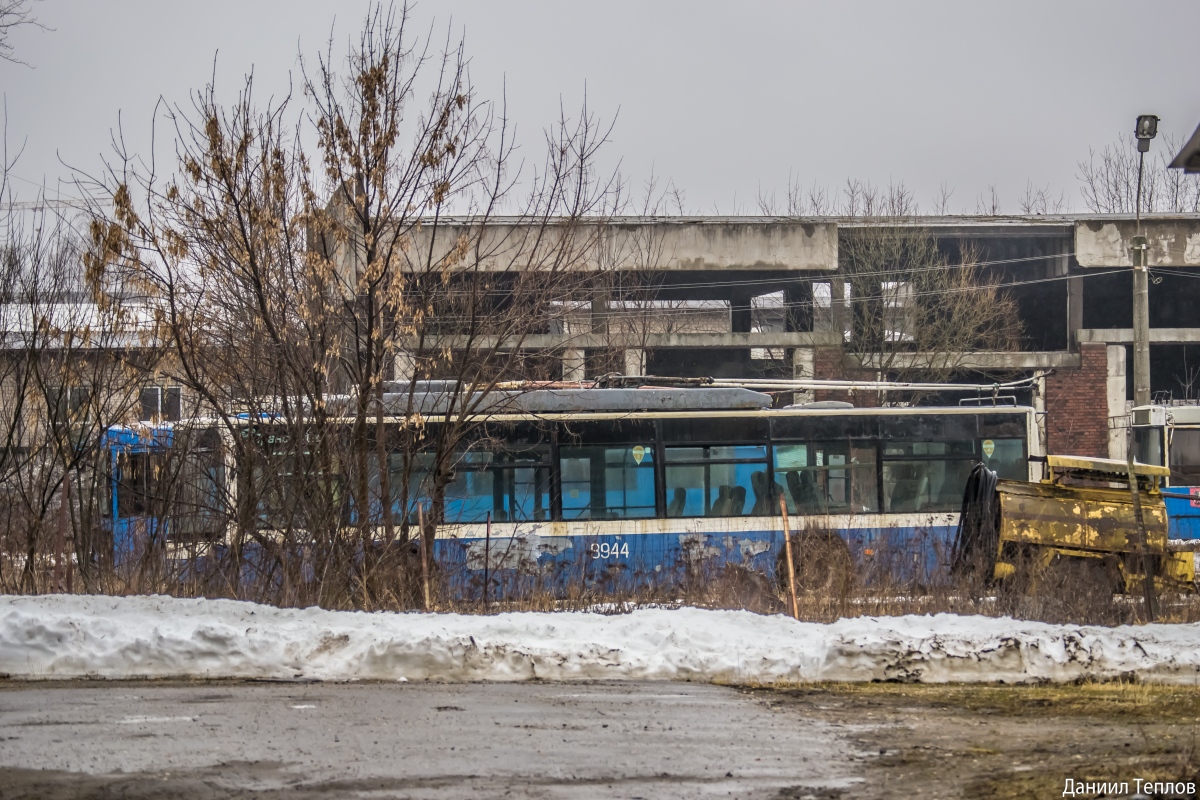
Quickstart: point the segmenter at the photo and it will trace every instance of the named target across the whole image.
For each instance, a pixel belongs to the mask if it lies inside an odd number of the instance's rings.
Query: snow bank
[[[949,615],[844,619],[832,624],[798,623],[788,618],[730,611],[648,609],[615,616],[580,613],[514,613],[492,616],[334,612],[315,609],[287,609],[223,600],[58,595],[38,597],[0,597],[0,672],[16,678],[128,677],[213,677],[348,680],[516,681],[520,680],[637,679],[739,682],[900,680],[932,682],[1073,680],[1134,674],[1160,683],[1200,681],[1200,625],[1158,625],[1111,628],[1052,625],[1008,619]]]

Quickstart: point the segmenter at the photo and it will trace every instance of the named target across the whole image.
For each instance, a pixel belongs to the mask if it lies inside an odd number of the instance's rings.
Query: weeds
[[[639,573],[622,564],[597,565],[585,556],[541,566],[537,559],[509,560],[509,566],[490,570],[485,594],[482,570],[446,558],[442,549],[431,578],[432,611],[474,613],[587,611],[615,615],[645,608],[745,609],[760,614],[786,614],[785,588],[756,563],[737,564],[686,557],[662,571]],[[900,561],[900,555],[875,550],[870,559],[845,557],[851,571],[837,579],[804,579],[797,597],[800,620],[824,623],[848,617],[954,613],[1065,623],[1104,625],[1134,624],[1144,619],[1141,597],[1113,593],[1101,574],[1090,570],[1069,571],[991,586],[972,577],[932,579],[923,573],[895,579],[896,570],[879,568]],[[304,552],[262,548],[237,551],[205,544],[167,545],[142,536],[143,546],[110,561],[93,560],[90,592],[115,595],[152,594],[249,600],[286,607],[312,605],[322,594],[322,576],[314,573]],[[0,550],[0,592],[37,594],[67,591],[67,572],[78,567],[55,543],[57,534],[53,529],[42,532],[35,560],[28,570],[22,551]],[[422,608],[419,561],[415,545],[407,558],[391,559],[388,574],[371,576],[379,588],[369,606],[353,602],[353,593],[339,601],[318,603],[328,608],[405,611]],[[1162,596],[1160,622],[1200,622],[1200,598],[1193,593]]]

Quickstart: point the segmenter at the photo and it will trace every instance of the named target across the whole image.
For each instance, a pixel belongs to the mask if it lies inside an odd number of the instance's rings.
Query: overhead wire
[[[673,291],[683,289],[723,288],[761,285],[779,286],[790,283],[817,283],[840,280],[846,281],[903,274],[907,275],[948,270],[1042,261],[1073,256],[1075,252],[981,261],[968,261],[952,264],[935,264],[925,267],[857,272],[850,275],[833,271],[822,274],[806,274],[802,276],[717,280],[676,284],[672,283],[653,283],[625,286],[618,285],[612,288],[648,291]],[[472,291],[451,289],[438,293],[442,295],[464,294],[471,295]],[[487,271],[472,273],[488,275]],[[503,277],[504,273],[499,273],[496,277]],[[652,267],[642,271],[652,271]],[[436,275],[441,280],[441,272]],[[637,269],[627,270],[636,273]]]
[[[987,284],[983,286],[971,286],[906,293],[905,298],[925,298],[956,295],[978,291],[985,288],[1006,289],[1057,282],[1077,278],[1084,279],[1126,273],[1127,269],[1116,268],[1108,270],[1048,277],[1003,283]],[[610,320],[624,316],[677,316],[687,314],[711,314],[715,312],[725,312],[724,308],[713,309],[707,308],[694,309],[680,308],[653,308],[649,309],[623,309],[617,312],[601,312],[600,316]],[[831,299],[831,305],[820,305],[814,300],[788,302],[765,309],[773,311],[794,309],[809,310],[818,308],[829,309],[835,305],[845,308],[857,303],[880,302],[881,297],[859,296],[855,297]],[[459,315],[437,315],[438,322],[468,322],[476,317]]]
[[[775,285],[791,282],[820,282],[836,280],[854,280],[863,278],[892,276],[900,273],[909,274],[978,267],[982,267],[1038,261],[1074,256],[1074,252],[1033,256],[1016,258],[974,261],[966,261],[954,264],[934,264],[924,267],[857,272],[849,274],[832,271],[825,274],[799,276],[784,278],[775,277],[771,278],[737,279],[688,283],[683,284],[665,283],[644,285],[646,289],[669,290],[697,288],[719,288],[733,286],[745,286],[766,284]]]
[[[1161,267],[1147,269],[1148,273],[1153,276],[1157,276],[1161,278],[1168,277],[1183,277],[1193,279],[1200,278],[1200,274],[1188,271],[1166,271]],[[1183,269],[1194,270],[1196,267],[1180,267],[1171,269]],[[1122,272],[1131,274],[1131,268],[1123,268]]]

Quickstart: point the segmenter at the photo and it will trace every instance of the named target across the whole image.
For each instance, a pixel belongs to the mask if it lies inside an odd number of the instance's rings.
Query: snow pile
[[[316,609],[287,609],[223,600],[58,595],[37,597],[0,597],[0,673],[22,678],[214,677],[346,680],[514,681],[518,680],[641,679],[736,682],[905,680],[930,682],[1075,680],[1133,675],[1160,682],[1200,681],[1200,625],[1157,625],[1113,628],[1054,625],[1008,619],[949,615],[844,619],[832,624],[799,623],[785,617],[729,611],[647,609],[616,616],[579,613],[512,613],[493,616],[333,612]]]

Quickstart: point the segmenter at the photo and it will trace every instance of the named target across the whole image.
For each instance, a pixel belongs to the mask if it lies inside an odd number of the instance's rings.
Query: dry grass
[[[996,684],[825,683],[802,686],[777,686],[772,689],[800,697],[817,693],[868,701],[886,699],[928,708],[950,710],[980,715],[1002,715],[1006,717],[1096,717],[1112,722],[1152,721],[1156,723],[1200,725],[1200,686],[1154,684],[1123,679],[1111,681],[1090,680],[1065,684],[1016,685]]]
[[[770,704],[792,707],[800,713],[842,724],[867,720],[850,735],[858,751],[866,755],[867,780],[853,795],[868,800],[896,797],[960,797],[1020,800],[1062,796],[1065,780],[1128,782],[1132,793],[1135,778],[1156,781],[1196,781],[1200,774],[1200,751],[1197,746],[1200,729],[1200,687],[1152,685],[1125,682],[1083,683],[1060,685],[942,685],[886,683],[820,684],[746,689]]]
[[[601,573],[585,560],[558,564],[552,571],[537,567],[497,570],[489,575],[488,601],[484,603],[482,573],[459,566],[435,566],[430,579],[433,611],[464,613],[496,613],[518,611],[585,611],[623,614],[638,608],[687,606],[717,609],[744,609],[763,614],[789,613],[785,586],[748,567],[692,560],[674,569],[650,575],[634,575],[617,565]],[[374,610],[410,610],[423,608],[419,561],[413,557],[372,575],[365,591],[351,581],[338,593],[300,567],[255,571],[210,557],[199,561],[167,557],[164,553],[140,553],[116,566],[96,563],[86,584],[78,570],[54,556],[54,542],[47,541],[27,573],[21,553],[0,553],[0,592],[45,594],[65,590],[67,571],[73,572],[72,590],[115,595],[148,594],[234,598],[282,606],[320,605],[328,608]],[[799,617],[806,621],[827,622],[846,617],[949,613],[1003,616],[1046,622],[1109,625],[1145,622],[1142,597],[1113,594],[1107,585],[1097,585],[1095,573],[1082,571],[1054,581],[1029,580],[1020,585],[988,586],[968,578],[955,580],[918,574],[898,581],[892,571],[855,566],[848,580],[821,581],[820,588],[798,592]],[[1193,593],[1160,596],[1159,622],[1200,622],[1200,596]],[[874,563],[890,563],[878,555]]]

